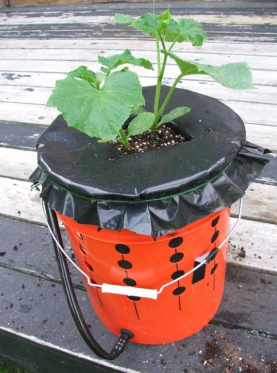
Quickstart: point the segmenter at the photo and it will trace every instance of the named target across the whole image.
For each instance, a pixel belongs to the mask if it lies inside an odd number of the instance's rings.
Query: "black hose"
[[[96,355],[104,359],[113,360],[119,356],[124,350],[129,340],[134,337],[133,333],[125,329],[121,329],[121,335],[110,353],[106,352],[96,341],[89,329],[86,323],[78,302],[71,279],[67,261],[65,256],[58,247],[54,239],[52,239],[55,252],[64,289],[69,307],[75,323],[81,335],[88,346]],[[56,214],[45,202],[44,204],[47,218],[49,225],[58,241],[61,246],[64,247]]]

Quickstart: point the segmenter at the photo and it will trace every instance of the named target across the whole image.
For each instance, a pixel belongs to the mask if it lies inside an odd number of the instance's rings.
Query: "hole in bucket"
[[[91,277],[90,276],[90,280],[93,284],[97,285],[98,283]]]
[[[219,233],[219,231],[216,231],[213,235],[211,239],[211,243],[214,243],[218,237]]]
[[[93,272],[93,269],[91,265],[86,261],[84,262],[85,266],[89,269],[89,271]]]
[[[131,269],[132,267],[132,263],[131,263],[128,261],[124,260],[120,260],[119,262],[118,260],[118,264],[121,268],[126,269]]]
[[[177,253],[173,254],[170,258],[170,262],[175,263],[176,263],[182,260],[184,256],[184,254],[182,253]]]
[[[124,284],[126,284],[128,286],[136,286],[136,281],[130,278],[124,278],[123,280]]]
[[[77,237],[81,240],[83,240],[83,236],[78,232],[76,230],[75,234],[76,232]]]
[[[176,237],[170,240],[168,245],[169,245],[170,248],[175,248],[179,247],[182,243],[183,242],[183,238],[181,237]]]
[[[211,224],[213,228],[214,227],[215,227],[219,220],[220,216],[218,216],[214,219],[213,220]]]
[[[135,301],[139,301],[141,298],[140,297],[132,296],[127,296],[130,300]]]
[[[215,264],[215,265],[212,269],[211,271],[211,275],[213,275],[217,269],[218,265],[219,264]]]
[[[175,271],[171,276],[172,279],[174,280],[184,275],[186,273],[182,270],[177,270],[179,271]]]
[[[81,245],[79,247],[81,251],[82,251],[84,255],[88,255],[88,254],[85,248]]]
[[[207,263],[209,263],[216,258],[216,257],[218,253],[218,248],[213,248],[215,249],[212,249],[210,253],[208,258],[206,260]]]
[[[187,289],[184,287],[180,287],[176,288],[173,292],[173,295],[178,296],[182,294]]]
[[[115,247],[116,251],[121,254],[128,254],[130,252],[130,248],[127,246],[123,244],[117,244]]]

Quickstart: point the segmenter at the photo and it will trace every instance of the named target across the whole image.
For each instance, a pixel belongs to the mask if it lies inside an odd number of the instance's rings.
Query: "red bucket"
[[[218,212],[214,213],[183,228],[155,239],[149,236],[135,234],[127,230],[123,230],[119,232],[105,229],[98,231],[97,226],[79,224],[69,217],[57,214],[65,225],[71,244],[79,266],[89,277],[94,284],[109,284],[159,290],[165,284],[177,279],[198,266],[194,272],[163,289],[156,300],[115,294],[102,293],[101,289],[89,286],[83,277],[89,297],[97,315],[104,325],[113,333],[119,336],[122,328],[129,330],[134,334],[133,342],[145,344],[157,344],[173,342],[187,337],[195,333],[205,326],[214,316],[220,304],[224,287],[226,260],[228,242],[225,243],[219,251],[215,250],[227,236],[229,231],[230,209],[226,208]],[[210,262],[199,267],[199,265],[213,249],[215,254]]]

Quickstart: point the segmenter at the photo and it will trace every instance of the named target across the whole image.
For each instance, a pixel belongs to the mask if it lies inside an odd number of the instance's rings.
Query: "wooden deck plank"
[[[1,147],[1,136],[0,139],[0,176],[28,181],[30,175],[37,166],[37,154],[31,150],[35,150],[36,141],[41,133],[41,127],[39,127],[37,133],[31,136],[25,135],[25,138],[21,136],[17,137],[14,137],[13,132],[9,137],[4,125],[2,130],[5,134],[5,146]],[[271,154],[266,156],[271,160],[265,167],[260,177],[258,177],[257,181],[265,184],[277,185],[277,154]],[[20,127],[20,125],[13,125],[9,124],[8,126],[10,126],[17,131]],[[25,129],[27,133],[27,129],[25,125]]]
[[[29,87],[54,87],[56,80],[63,79],[66,75],[66,73],[59,73],[43,71],[38,72],[22,71],[18,71],[10,70],[8,66],[6,66],[6,69],[0,71],[0,85],[24,86]],[[260,86],[265,87],[276,87],[277,83],[277,71],[253,70],[252,69],[253,83],[258,90]],[[184,80],[184,82],[199,82],[199,84],[204,84],[207,82],[214,82],[212,78],[208,76],[204,75],[195,76],[187,76]],[[144,79],[153,79],[150,77],[148,78],[143,76],[144,71],[142,69],[138,74]],[[173,81],[173,75],[171,74],[172,78],[167,77],[163,80],[169,81]],[[90,69],[90,64],[87,64]],[[258,93],[259,91],[255,92]]]
[[[26,50],[22,51],[16,50],[5,50],[1,52],[0,63],[0,69],[3,71],[8,70],[12,71],[33,72],[42,72],[63,73],[68,72],[72,69],[72,65],[75,61],[80,64],[89,64],[91,68],[99,70],[101,65],[98,62],[98,55],[109,55],[117,54],[120,52],[112,49],[107,53],[103,51],[104,47],[101,51],[74,49],[50,49],[44,59],[45,52],[42,50]],[[181,51],[176,51],[176,54],[182,58],[201,63],[212,64],[217,66],[231,62],[247,62],[257,76],[265,72],[274,70],[276,63],[276,56],[266,56],[266,64],[255,56],[230,55],[195,53],[188,53]],[[132,53],[138,58],[143,57],[149,59],[153,64],[156,71],[156,55],[152,52],[143,50],[139,50]],[[165,76],[172,77],[176,76],[179,70],[171,59],[168,60],[168,70]],[[156,76],[155,72],[132,67],[142,75],[149,73],[145,76]],[[25,61],[22,65],[22,59]],[[57,67],[54,66],[57,62]]]
[[[216,322],[223,322],[227,324],[242,328],[252,328],[268,334],[272,334],[277,336],[277,326],[275,322],[274,311],[277,306],[277,296],[276,294],[277,280],[276,276],[261,274],[228,267],[226,275],[226,285],[223,300],[214,320]],[[6,253],[0,257],[0,267],[27,275],[31,276],[33,282],[40,288],[39,291],[43,291],[42,297],[48,297],[49,287],[49,280],[54,292],[61,283],[59,272],[54,258],[54,254],[50,236],[47,228],[42,227],[8,219],[0,218],[1,224],[1,231],[6,233],[1,243],[1,249]],[[71,265],[70,268],[75,288],[81,290],[85,291],[80,274]],[[19,300],[11,297],[10,302],[24,303],[24,299]],[[271,298],[271,302],[265,302],[269,295]],[[263,317],[260,317],[260,310],[263,309]],[[68,245],[68,252],[71,256],[71,252]],[[241,299],[245,299],[245,303],[241,303]],[[25,276],[15,275],[24,278]],[[90,308],[89,303],[86,307]],[[259,297],[256,296],[258,291]],[[48,280],[45,282],[40,280]]]
[[[32,25],[55,24],[62,24],[81,23],[85,25],[94,23],[99,25],[108,23],[110,24],[114,23],[114,19],[113,15],[103,15],[91,16],[91,14],[86,13],[82,15],[77,15],[65,14],[62,16],[58,17],[54,15],[53,17],[49,16],[43,18],[39,16],[37,17],[29,17],[17,15],[14,17],[7,17],[5,13],[0,14],[0,20],[6,27],[17,25]],[[254,16],[242,15],[230,15],[222,14],[218,15],[204,14],[196,14],[192,17],[197,21],[204,24],[229,25],[229,24],[236,25],[265,25],[263,24],[272,25],[277,25],[277,21],[275,15]],[[172,14],[174,19],[178,20],[179,18],[183,18],[184,15],[174,16],[174,9]]]
[[[128,39],[114,40],[104,39],[100,41],[95,38],[90,40],[86,39],[69,39],[63,40],[55,39],[51,40],[27,39],[23,40],[17,39],[1,39],[0,49],[16,50],[33,49],[41,49],[45,50],[52,49],[59,49],[57,50],[69,49],[73,50],[77,49],[87,49],[93,51],[99,51],[103,50],[103,45],[105,51],[115,50],[119,51],[130,47],[130,40]],[[251,44],[233,43],[211,42],[208,39],[202,47],[194,47],[189,43],[176,45],[176,48],[181,51],[184,51],[190,55],[190,53],[217,54],[226,54],[246,56],[246,55],[257,56],[277,56],[277,46],[275,43],[269,44]],[[135,51],[150,51],[155,49],[155,41],[150,40],[146,43],[142,40],[136,39],[138,40],[132,40],[132,50]]]
[[[229,243],[228,257],[227,258],[228,264],[238,268],[246,269],[256,271],[263,273],[270,273],[275,275],[277,274],[276,270],[277,266],[274,259],[276,255],[277,245],[274,237],[277,235],[277,225],[271,224],[261,223],[257,221],[242,219],[240,224],[234,234],[233,234]],[[235,224],[235,218],[231,218],[231,224]]]
[[[22,50],[1,50],[0,69],[3,70],[7,69],[16,71],[51,72],[55,73],[60,72],[69,72],[72,68],[72,64],[77,63],[81,64],[90,63],[94,69],[99,68],[97,55],[109,55],[118,54],[118,50],[109,50],[107,54],[102,45],[102,50],[74,49],[66,49],[62,50],[50,48],[44,59],[43,51],[37,50],[30,50],[26,49]],[[268,71],[275,70],[276,60],[276,56],[266,56],[266,65],[262,59],[257,59],[257,56],[237,54],[236,55],[215,53],[205,54],[199,49],[198,51],[187,53],[181,50],[176,50],[176,54],[182,58],[201,63],[218,65],[239,62],[247,62],[253,70],[257,70]],[[134,51],[134,56],[147,58],[151,60],[153,64],[156,64],[156,53],[151,51],[142,49]],[[178,74],[180,68],[169,58],[168,65],[172,69],[172,74]],[[139,71],[144,71],[141,67]],[[38,65],[37,60],[41,63]]]
[[[30,183],[25,181],[15,180],[9,178],[1,177],[0,189],[2,197],[1,200],[0,212],[3,216],[18,217],[28,221],[43,223],[44,219],[42,214],[38,192],[34,190],[32,193],[30,190]],[[274,185],[268,185],[256,183],[253,183],[247,191],[244,200],[243,217],[247,219],[276,224],[277,220],[277,212],[274,205],[276,188]],[[237,208],[234,206],[232,210],[233,214],[237,214]]]
[[[249,38],[257,42],[261,39],[268,42],[276,40],[272,27],[275,25],[267,25],[265,21],[261,22],[262,18],[267,19],[274,15],[274,11],[276,11],[276,7],[272,4],[265,8],[258,3],[251,3],[246,6],[238,8],[234,3],[229,3],[229,8],[225,6],[224,8],[215,3],[211,3],[208,15],[211,19],[211,23],[220,14],[222,21],[218,19],[216,24],[208,23],[207,28],[210,32],[211,39],[228,38],[232,37],[234,41],[237,34],[242,31],[240,29],[241,24],[234,25],[236,17],[245,17],[236,22],[245,22],[244,31],[245,41]],[[66,23],[64,28],[61,24],[58,30],[53,29],[52,24],[47,29],[46,25],[37,25],[36,30],[36,34],[40,33],[40,38],[45,38],[49,37],[56,38],[71,37],[89,37],[92,30],[98,33],[98,38],[108,34],[111,30],[110,25],[106,28],[100,29],[88,27],[85,29],[80,21],[80,24],[72,28],[70,23]],[[12,37],[13,34],[19,37],[34,37],[34,25],[19,25],[20,33],[13,30],[7,30],[7,26],[4,25],[5,31],[5,37]],[[117,8],[124,12],[131,12],[134,16],[151,9],[151,4],[133,4],[137,6],[121,6]],[[73,12],[73,19],[81,15],[83,17],[95,15],[97,10],[102,10],[88,5],[77,9],[86,11],[81,14],[77,12]],[[69,15],[63,12],[72,8],[64,7],[66,8],[55,8],[56,12],[55,15],[57,19],[67,18]],[[202,9],[199,7],[194,8],[190,5],[185,5],[186,12],[190,11],[195,16],[201,16]],[[176,14],[182,12],[181,8],[179,4],[173,3],[171,10],[172,14]],[[219,32],[219,22],[225,22],[224,18],[233,20],[224,26],[225,28]],[[31,14],[33,19],[39,12],[34,8],[32,8],[24,14]],[[107,15],[113,15],[115,7],[108,6],[105,8]],[[50,7],[45,7],[42,9],[48,13],[48,19],[54,9]],[[126,32],[126,28],[122,27],[117,37],[122,37]],[[252,18],[252,24],[247,25],[246,17],[250,14]],[[167,4],[163,3],[158,5],[161,11],[166,9]],[[8,14],[12,14],[15,12],[5,10],[4,15]],[[224,15],[227,17],[222,16],[222,9],[224,9]],[[256,18],[256,23],[262,24],[254,24]],[[71,32],[67,32],[70,28]]]
[[[221,86],[215,82],[206,82],[188,81],[184,78],[178,87],[185,88],[198,93],[205,94],[218,99],[228,101],[248,102],[252,103],[254,102],[277,106],[277,87],[259,86],[257,90],[243,90],[239,92]],[[2,85],[0,92],[0,102],[3,102],[35,104],[45,105],[51,93],[53,88],[43,87],[26,87],[6,85]],[[141,78],[143,86],[150,85],[155,85],[156,80],[154,77],[151,79]],[[169,86],[170,82],[165,78],[165,81]]]
[[[55,259],[55,255],[50,234],[47,227],[40,225],[32,224],[21,221],[0,217],[0,224],[1,242],[0,249],[2,253],[0,260],[0,266],[30,275],[36,278],[40,278],[48,280],[61,284],[60,273]],[[71,275],[75,288],[85,290],[80,273],[71,265]],[[72,250],[66,234],[62,229],[63,240],[65,249],[70,257],[72,254]]]
[[[2,147],[4,148],[0,148],[0,175],[6,177],[22,180],[28,180],[29,177],[34,170],[37,164],[37,154],[32,151],[27,151],[15,149],[6,148]]]
[[[240,14],[253,14],[263,14],[266,12],[276,9],[276,5],[275,2],[254,0],[241,2],[235,1],[222,2],[214,1],[206,3],[199,1],[183,2],[172,2],[171,7],[176,10],[184,11],[184,10],[196,13],[202,13],[204,8],[208,12],[223,12],[229,14],[237,13]],[[70,11],[74,13],[78,13],[82,11],[92,11],[92,10],[104,12],[111,11],[118,9],[132,11],[132,14],[142,9],[152,10],[152,3],[145,2],[140,4],[124,3],[116,3],[110,2],[104,5],[98,3],[84,4],[73,4],[75,5],[65,4],[56,6],[26,7],[3,9],[2,11],[10,14],[19,12],[23,12],[25,14],[40,13],[45,14],[54,12],[58,14],[60,11],[61,13]],[[162,1],[156,3],[155,8],[158,10],[168,8],[168,3]]]
[[[272,258],[277,248],[276,244],[277,240],[276,210],[272,204],[271,189],[275,194],[276,186],[252,184],[251,190],[246,192],[246,197],[244,198],[243,219],[240,227],[231,239],[231,250],[228,259],[233,265],[256,270],[277,274],[277,266],[273,265]],[[7,178],[0,178],[0,193],[1,197],[0,215],[6,217],[39,224],[45,224],[40,202],[39,193],[36,191],[30,192],[30,183],[23,181],[15,180]],[[246,258],[241,258],[241,247],[245,247],[247,254]],[[256,222],[245,220],[250,216],[251,219],[257,218],[260,222]],[[259,206],[257,202],[261,196],[265,196]],[[263,255],[257,254],[263,246]],[[253,202],[258,208],[253,212]],[[259,256],[263,256],[263,261],[260,260]],[[264,221],[272,223],[266,225]],[[256,239],[252,241],[251,235]]]
[[[261,335],[274,337],[273,330],[267,332],[267,328],[274,324],[274,318],[272,314],[276,297],[269,303],[264,304],[260,303],[267,293],[273,294],[276,286],[276,280],[266,276],[261,277],[266,283],[261,282],[254,275],[252,284],[248,286],[249,280],[246,274],[239,278],[237,273],[231,273],[230,280],[226,283],[232,287],[225,293],[218,320],[216,316],[212,323],[216,324],[223,323],[227,319],[226,327],[219,327],[212,324],[207,326],[200,332],[185,340],[169,344],[157,346],[144,346],[130,343],[126,352],[113,362],[107,362],[92,356],[78,334],[66,305],[61,285],[45,280],[0,267],[1,277],[8,285],[1,298],[0,310],[2,315],[0,329],[0,356],[5,354],[15,347],[15,340],[11,346],[11,337],[15,338],[17,343],[16,352],[16,360],[19,364],[26,363],[25,368],[37,371],[46,363],[49,370],[49,359],[52,371],[67,372],[63,368],[56,370],[62,360],[68,372],[68,358],[75,364],[70,368],[70,372],[77,373],[83,365],[84,359],[90,363],[90,368],[95,372],[101,372],[116,371],[129,373],[142,372],[148,373],[152,372],[161,373],[166,370],[180,373],[187,369],[193,373],[206,371],[208,367],[203,367],[207,352],[207,342],[217,344],[220,348],[221,356],[213,356],[213,361],[210,367],[210,372],[223,372],[225,367],[231,364],[237,372],[248,364],[269,373],[268,364],[276,362],[276,340],[264,337]],[[107,348],[111,347],[115,339],[98,321],[85,296],[84,292],[77,291],[86,317],[101,344]],[[247,306],[254,302],[261,295],[255,310],[249,310]],[[263,307],[264,314],[269,316],[261,320],[260,307]],[[247,329],[248,320],[258,328]],[[33,343],[27,350],[24,340]],[[34,351],[38,351],[39,360],[35,356]],[[227,324],[232,320],[234,324]],[[244,299],[247,293],[248,299]]]
[[[1,10],[2,13],[11,16],[15,14],[31,17],[35,15],[48,17],[54,14],[57,17],[61,17],[70,14],[76,16],[81,15],[86,16],[96,14],[99,12],[101,14],[113,15],[116,11],[125,12],[132,12],[133,16],[152,11],[152,2],[145,2],[140,4],[124,3],[118,3],[108,2],[105,6],[96,3],[67,5],[31,7],[5,8]],[[213,1],[203,5],[203,1],[179,2],[175,1],[170,4],[171,13],[176,15],[185,13],[191,16],[203,14],[203,9],[205,9],[205,13],[213,15],[224,15],[269,16],[276,12],[276,4],[271,1],[248,1],[241,4],[237,1],[228,1],[227,4],[223,2]],[[168,3],[158,1],[155,5],[157,12],[165,11],[168,7]]]
[[[0,124],[1,131],[0,132],[0,146],[5,147],[18,149],[35,150],[36,144],[37,139],[42,133],[45,129],[45,126],[34,125],[13,123],[11,122],[5,122],[1,121]]]
[[[234,252],[234,242],[229,246],[228,265],[226,282],[225,297],[229,303],[225,299],[221,305],[216,320],[233,323],[237,325],[249,328],[252,325],[254,329],[261,330],[270,333],[277,334],[277,327],[274,322],[274,310],[277,301],[275,289],[277,282],[276,276],[272,276],[236,269],[232,269],[231,264],[230,257]],[[60,277],[57,266],[54,260],[54,254],[50,236],[47,228],[45,227],[0,217],[1,227],[1,231],[6,233],[2,236],[1,245],[1,251],[5,253],[0,259],[0,266],[33,276],[37,278],[47,279],[60,284]],[[84,290],[80,275],[71,265],[71,272],[73,281],[76,287]],[[240,299],[246,299],[251,302],[251,306],[247,307],[248,316],[240,320],[240,308],[245,308],[244,304],[240,302]],[[262,252],[258,252],[254,260],[259,260],[259,262],[267,262],[267,252],[264,248]],[[257,317],[262,304],[268,313],[263,318]],[[71,255],[71,250],[68,241],[64,235],[64,241],[67,252]],[[246,229],[249,236],[251,236],[251,232],[244,221],[241,232]],[[272,302],[268,303],[265,300],[269,293],[272,293]],[[237,250],[237,260],[242,258],[238,256],[241,251],[240,243],[238,243]],[[228,319],[226,313],[228,308],[233,320]],[[256,293],[257,288],[261,293],[257,301]],[[259,269],[260,264],[255,267],[249,267],[254,271]],[[254,225],[252,231],[260,229],[258,225]],[[269,237],[273,233],[269,230],[266,236]],[[248,255],[248,250],[245,246],[246,258]],[[250,314],[255,317],[253,323]],[[231,312],[231,307],[237,312]],[[258,259],[258,255],[263,257]],[[270,241],[266,238],[265,242]],[[242,282],[243,286],[239,286]]]
[[[31,124],[50,125],[59,113],[56,109],[47,108],[43,105],[20,103],[22,104],[14,103],[0,103],[0,109],[2,120],[6,121],[26,123]],[[247,136],[247,140],[253,143],[258,143],[259,145],[269,149],[274,152],[277,152],[276,143],[277,135],[275,126],[271,126],[263,122],[263,124],[252,124],[245,123],[246,129],[249,129]],[[229,102],[229,101],[225,103],[237,112],[245,122],[244,114],[247,113],[247,115],[252,113],[252,118],[247,119],[260,123],[268,117],[271,120],[273,125],[275,125],[275,116],[274,118],[275,108],[273,105],[269,105],[255,104],[256,112],[250,111],[252,112],[246,111],[247,103],[243,103]],[[258,116],[260,112],[261,117]],[[5,145],[5,141],[4,143],[1,145]],[[250,107],[252,107],[251,103]]]
[[[97,37],[98,39],[107,38],[126,39],[129,34],[128,26],[122,25],[120,29],[117,25],[105,24],[101,25],[101,27],[96,24],[86,24],[85,28],[82,23],[63,24],[59,25],[57,22],[55,25],[50,25],[46,24],[42,25],[26,25],[12,26],[8,27],[0,25],[0,38],[23,39],[29,38],[34,39],[51,39],[88,38]],[[263,24],[265,25],[244,25],[244,42],[261,43],[273,43],[277,41],[276,30],[277,30],[277,26]],[[220,25],[210,24],[206,25],[205,29],[209,34],[209,39],[212,40],[216,39],[222,41],[226,41],[233,40],[234,42],[238,42],[242,40],[241,35],[241,25],[229,25],[225,27],[223,31]],[[144,38],[145,40],[149,40],[149,38],[141,35],[138,31],[134,30],[132,33],[132,38]]]
[[[243,199],[244,201],[243,215],[245,219],[261,221],[277,224],[277,214],[276,207],[274,203],[276,200],[276,196],[277,188],[273,185],[267,185],[256,183],[252,183],[247,190],[245,195]],[[232,208],[232,213],[237,215],[237,208],[238,202]]]
[[[21,104],[4,103],[0,103],[1,121],[7,121],[21,123],[27,123],[43,125],[47,125],[51,124],[58,114],[56,110],[51,108],[47,108],[43,105]]]

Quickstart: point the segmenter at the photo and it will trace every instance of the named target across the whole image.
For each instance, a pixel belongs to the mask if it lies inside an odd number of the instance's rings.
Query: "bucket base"
[[[94,284],[109,284],[131,286],[158,290],[165,284],[180,277],[197,266],[203,261],[207,254],[212,252],[228,235],[229,228],[230,210],[226,208],[179,230],[158,238],[155,242],[152,237],[139,235],[126,230],[120,232],[103,229],[99,231],[96,226],[79,224],[70,218],[57,214],[65,226],[79,266],[90,278]],[[159,344],[168,343],[183,339],[194,334],[203,328],[214,316],[219,306],[223,294],[226,262],[227,242],[214,256],[210,262],[202,266],[186,277],[165,288],[157,300],[113,294],[102,293],[101,289],[89,286],[84,278],[85,283],[89,297],[97,315],[102,322],[113,334],[120,335],[121,328],[129,330],[135,335],[131,342],[146,344]]]

